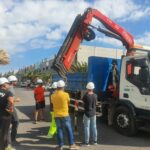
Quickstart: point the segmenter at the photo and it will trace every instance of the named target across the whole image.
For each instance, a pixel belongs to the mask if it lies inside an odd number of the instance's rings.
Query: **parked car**
[[[50,84],[46,84],[48,85],[43,85],[43,86],[47,92],[48,91],[52,88],[51,87]]]
[[[27,82],[21,82],[20,85],[22,87],[27,87]]]
[[[37,85],[38,84],[32,83],[30,84],[30,88],[35,88]]]

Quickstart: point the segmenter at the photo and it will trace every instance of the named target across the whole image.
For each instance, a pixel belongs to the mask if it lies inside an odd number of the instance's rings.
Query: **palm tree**
[[[71,72],[87,72],[88,71],[88,67],[87,62],[76,62],[78,63],[74,63],[71,67],[70,73]]]
[[[40,76],[41,79],[46,82],[50,82],[51,80],[52,75],[51,72],[43,72],[45,73],[41,73]]]

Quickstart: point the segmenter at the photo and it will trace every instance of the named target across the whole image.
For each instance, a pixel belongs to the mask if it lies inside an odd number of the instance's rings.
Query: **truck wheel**
[[[134,118],[127,107],[121,106],[117,108],[116,109],[116,110],[114,114],[113,121],[114,128],[120,133],[127,136],[131,136],[135,135],[137,130],[136,127],[136,122]]]

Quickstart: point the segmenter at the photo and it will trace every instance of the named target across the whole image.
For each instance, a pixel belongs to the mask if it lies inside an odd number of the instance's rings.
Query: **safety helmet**
[[[8,79],[4,77],[1,77],[0,80],[0,85],[2,85],[6,83],[9,83]]]
[[[94,83],[92,82],[88,82],[86,88],[90,90],[94,89],[95,87]]]
[[[54,89],[58,88],[57,87],[57,82],[53,82],[52,86],[50,86]]]
[[[38,79],[37,82],[38,84],[42,84],[43,83],[42,79]]]
[[[11,75],[8,77],[8,81],[10,82],[14,82],[18,80],[16,77],[17,76]]]
[[[63,80],[59,80],[57,83],[57,87],[61,87],[59,88],[64,87],[65,87],[65,82]]]

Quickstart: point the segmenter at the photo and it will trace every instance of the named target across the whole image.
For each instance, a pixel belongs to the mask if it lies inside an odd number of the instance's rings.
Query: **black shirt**
[[[92,116],[96,115],[96,109],[97,95],[95,94],[90,94],[86,93],[83,98],[84,103],[85,115],[88,117],[94,117]]]
[[[0,89],[0,115],[8,115],[9,114],[6,110],[6,109],[8,106],[8,99],[9,97],[13,97],[13,95],[10,91],[2,89]]]

